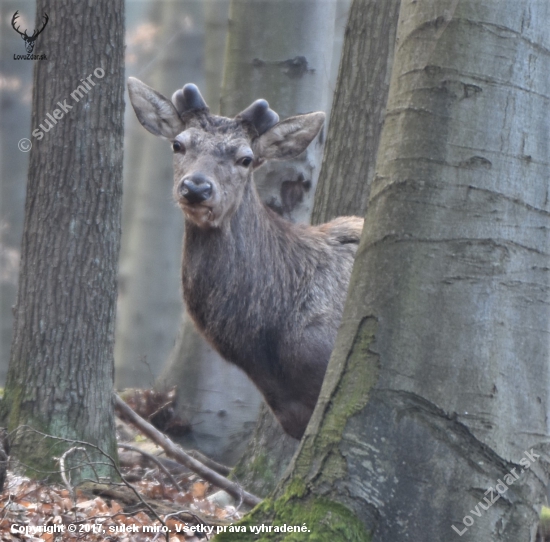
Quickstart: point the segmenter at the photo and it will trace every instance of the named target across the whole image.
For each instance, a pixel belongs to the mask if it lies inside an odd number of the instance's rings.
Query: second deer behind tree
[[[138,119],[147,130],[170,141],[174,152],[174,196],[185,216],[182,274],[184,297],[188,311],[201,333],[226,360],[242,368],[256,385],[286,432],[296,438],[301,438],[315,407],[341,318],[352,267],[364,220],[356,217],[342,217],[320,226],[297,225],[284,220],[261,202],[253,182],[252,171],[267,160],[292,158],[304,151],[321,129],[326,115],[321,112],[300,115],[281,121],[265,100],[258,100],[233,119],[212,115],[195,85],[190,84],[173,94],[172,102],[134,77],[128,83],[130,98]]]

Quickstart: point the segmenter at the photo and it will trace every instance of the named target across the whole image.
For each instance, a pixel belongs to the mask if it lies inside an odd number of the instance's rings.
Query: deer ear
[[[182,131],[184,130],[184,125],[180,118],[178,113],[172,102],[136,78],[130,77],[128,80],[128,89],[131,103],[138,119],[145,128],[156,136],[172,139]]]
[[[321,129],[325,120],[325,114],[321,111],[288,118],[280,122],[261,135],[255,142],[254,149],[257,165],[259,165],[267,160],[276,159],[288,159],[296,157],[304,151],[312,141]]]

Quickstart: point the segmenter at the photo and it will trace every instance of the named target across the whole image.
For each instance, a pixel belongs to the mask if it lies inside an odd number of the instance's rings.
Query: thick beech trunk
[[[550,225],[548,119],[550,56],[550,4],[530,0],[496,2],[420,0],[402,4],[384,129],[382,133],[363,237],[356,261],[346,309],[319,403],[285,482],[242,524],[307,525],[310,539],[398,542],[408,540],[533,541],[547,478],[546,450],[548,439],[549,388],[548,347],[550,293],[548,255]],[[288,535],[271,533],[261,540],[284,540]]]

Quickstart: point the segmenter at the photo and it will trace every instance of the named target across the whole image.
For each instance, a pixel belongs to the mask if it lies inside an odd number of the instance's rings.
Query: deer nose
[[[191,204],[199,203],[208,199],[212,193],[212,184],[205,175],[199,173],[195,173],[191,175],[184,177],[181,182],[179,189],[179,193]]]

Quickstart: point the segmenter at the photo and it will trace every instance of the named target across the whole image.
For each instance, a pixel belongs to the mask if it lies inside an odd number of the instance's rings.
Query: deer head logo
[[[47,24],[49,19],[48,15],[44,12],[44,23],[41,30],[35,29],[32,35],[28,37],[26,29],[23,34],[15,25],[17,17],[19,16],[18,11],[16,11],[12,18],[11,24],[15,31],[22,37],[25,42],[25,47],[28,54],[32,53],[34,48],[35,42],[39,34],[43,31]]]

